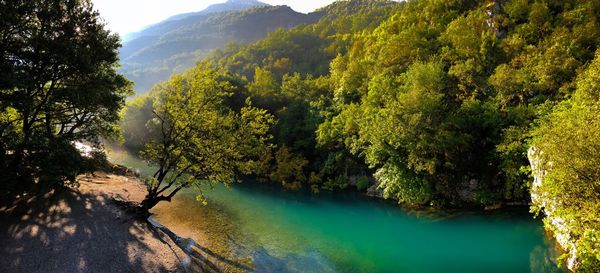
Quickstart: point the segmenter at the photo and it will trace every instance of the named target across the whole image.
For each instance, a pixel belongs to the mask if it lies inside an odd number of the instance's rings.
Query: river
[[[197,191],[191,190],[183,193],[170,203],[163,203],[153,210],[159,221],[178,233],[192,238],[212,251],[207,252],[216,257],[232,271],[281,272],[430,272],[458,273],[483,272],[529,272],[534,273],[565,272],[556,268],[555,259],[558,253],[553,242],[545,235],[541,221],[533,218],[526,208],[497,211],[488,213],[472,211],[441,212],[430,210],[405,210],[390,202],[368,198],[357,193],[323,193],[316,195],[303,192],[283,191],[271,185],[254,182],[246,182],[226,187],[221,185],[211,189],[207,187],[202,188],[208,202],[205,206],[195,199]],[[121,153],[110,153],[111,161],[148,172],[140,161]]]

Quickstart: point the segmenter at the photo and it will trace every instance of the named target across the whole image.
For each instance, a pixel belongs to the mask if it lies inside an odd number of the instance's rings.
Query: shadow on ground
[[[46,194],[44,198],[32,199],[0,208],[0,271],[5,272],[166,272],[180,271],[178,263],[172,261],[174,253],[156,253],[159,251],[164,252],[164,241],[159,234],[150,232],[145,222],[125,213],[115,205],[113,199],[105,194],[83,194],[75,190],[63,189],[58,192]]]

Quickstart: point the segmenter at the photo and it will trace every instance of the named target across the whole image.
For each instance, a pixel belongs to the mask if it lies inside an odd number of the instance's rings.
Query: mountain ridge
[[[200,11],[183,13],[171,16],[166,19],[150,25],[146,26],[140,30],[135,32],[125,34],[123,38],[124,44],[131,42],[136,39],[144,36],[148,36],[147,32],[152,32],[153,30],[158,28],[157,32],[161,30],[160,26],[166,24],[171,24],[176,21],[182,20],[194,16],[205,16],[223,12],[231,12],[240,11],[256,7],[271,6],[271,5],[255,0],[228,0],[228,1],[221,3],[210,5],[204,9],[200,10]]]
[[[211,5],[201,11],[184,13],[172,16],[162,21],[164,22],[174,20],[178,20],[183,19],[190,16],[203,15],[214,13],[233,11],[239,11],[250,8],[254,7],[271,6],[270,4],[265,3],[255,0],[228,0],[227,2],[221,3]]]
[[[166,80],[173,73],[181,72],[194,65],[196,60],[200,59],[212,50],[223,47],[229,42],[244,43],[253,42],[280,28],[291,28],[301,24],[313,23],[319,20],[322,15],[316,13],[306,14],[297,12],[288,6],[255,6],[244,10],[217,12],[204,15],[188,15],[178,20],[164,21],[138,33],[138,37],[126,42],[120,50],[121,70],[126,76],[135,82],[135,90],[139,93],[146,92],[155,84],[162,80]],[[244,3],[261,3],[256,1],[248,1]]]

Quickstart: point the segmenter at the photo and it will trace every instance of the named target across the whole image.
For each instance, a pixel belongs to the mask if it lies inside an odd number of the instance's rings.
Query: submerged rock
[[[289,273],[312,272],[337,272],[333,263],[323,255],[316,250],[312,250],[300,255],[296,254],[286,255],[288,256],[278,257],[270,253],[263,247],[258,247],[253,255],[253,259],[255,267],[255,272]]]
[[[484,210],[489,211],[493,210],[497,210],[503,208],[503,203],[499,202],[498,202],[496,203],[495,203],[488,205],[484,207]]]

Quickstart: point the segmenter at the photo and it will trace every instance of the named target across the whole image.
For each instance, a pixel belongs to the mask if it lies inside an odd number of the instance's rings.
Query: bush
[[[366,176],[362,176],[357,180],[356,187],[359,191],[363,191],[367,189],[368,188],[370,183],[369,182],[369,178]]]

